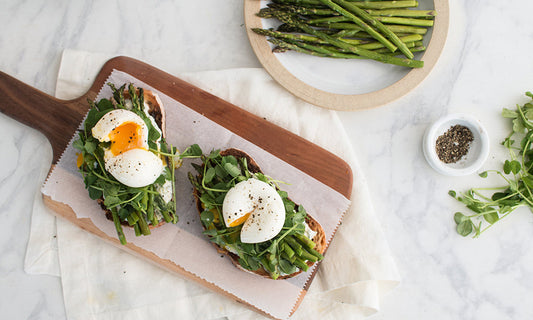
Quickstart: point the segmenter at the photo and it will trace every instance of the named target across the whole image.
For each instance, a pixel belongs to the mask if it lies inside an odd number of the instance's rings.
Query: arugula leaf
[[[85,150],[84,149],[84,144],[82,140],[80,139],[78,139],[73,142],[73,147],[81,151]]]
[[[200,217],[201,221],[206,228],[213,224],[214,219],[214,215],[212,211],[210,210],[203,210],[205,211],[201,212]]]
[[[298,268],[288,261],[284,259],[282,259],[279,261],[279,265],[282,272],[286,274],[291,274],[297,271],[298,269]]]
[[[90,186],[86,189],[88,189],[89,196],[92,200],[96,200],[102,197],[103,196],[103,192],[102,191],[91,186]]]

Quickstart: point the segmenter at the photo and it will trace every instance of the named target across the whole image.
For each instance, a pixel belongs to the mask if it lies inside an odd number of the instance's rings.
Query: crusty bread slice
[[[314,218],[307,214],[306,221],[310,229],[318,233],[312,239],[316,244],[315,250],[322,254],[323,254],[326,248],[326,235],[321,225]],[[246,158],[248,168],[251,173],[262,173],[261,169],[254,159],[252,159],[246,152],[233,148],[220,151],[221,156],[227,156],[231,155],[238,159],[242,158]],[[238,269],[261,276],[266,278],[271,279],[269,273],[263,269],[259,269],[254,271],[248,270],[242,267],[239,262],[239,256],[221,247],[214,243],[212,243],[216,248],[218,252],[229,256],[232,262]],[[200,200],[200,196],[197,189],[193,191],[196,201],[197,209],[200,214],[203,210],[202,204]],[[286,279],[293,277],[301,273],[302,269],[288,275],[283,275],[278,277],[277,280]],[[311,266],[315,263],[307,261],[307,265]]]
[[[148,107],[148,114],[153,117],[156,123],[160,129],[163,139],[165,136],[165,112],[164,107],[158,95],[150,90],[143,90],[144,94],[144,101]],[[105,207],[103,197],[96,200],[100,206],[104,211],[107,219],[113,221],[112,214],[110,210]],[[162,218],[158,225],[155,226],[149,223],[149,229],[154,229],[160,227],[167,222]],[[131,99],[131,97],[128,90],[124,90],[124,99]],[[126,226],[132,228],[126,221],[121,221],[121,225]],[[139,94],[139,88],[135,91]]]
[[[160,129],[162,133],[164,139],[166,131],[165,122],[165,113],[163,104],[160,99],[159,96],[150,90],[143,89],[144,95],[144,101],[148,107],[148,114],[152,116]],[[124,90],[124,99],[130,99],[130,95],[128,90]],[[137,88],[137,94],[139,91]]]

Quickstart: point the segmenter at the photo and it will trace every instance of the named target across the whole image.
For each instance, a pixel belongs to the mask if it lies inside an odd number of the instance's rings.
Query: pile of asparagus
[[[254,32],[266,36],[268,40],[275,45],[274,52],[283,52],[291,50],[321,57],[352,59],[371,59],[385,63],[414,68],[423,67],[423,61],[415,60],[413,53],[422,51],[426,49],[422,42],[423,37],[427,32],[427,28],[432,27],[436,12],[432,10],[421,10],[415,9],[418,5],[417,0],[401,0],[393,1],[371,0],[362,1],[346,0],[273,0],[266,8],[262,8],[257,14],[260,18],[275,18],[283,23],[275,29],[252,28]]]

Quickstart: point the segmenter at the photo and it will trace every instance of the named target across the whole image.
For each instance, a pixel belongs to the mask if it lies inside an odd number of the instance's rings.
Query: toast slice
[[[323,254],[326,248],[326,236],[324,231],[318,221],[308,214],[305,216],[305,221],[310,229],[316,233],[311,240],[316,244],[314,250],[321,254]],[[239,261],[240,257],[236,254],[213,242],[212,243],[219,253],[226,255],[230,258],[232,263],[240,270],[258,275],[270,279],[271,277],[270,273],[265,268],[260,268],[256,270],[250,270],[243,267]],[[238,149],[231,148],[219,152],[221,156],[233,156],[240,162],[242,158],[246,158],[247,167],[250,173],[263,173],[256,161],[243,151]],[[200,199],[202,195],[198,189],[194,187],[193,193],[196,200],[196,206],[199,213],[200,214],[205,210]],[[299,269],[291,274],[283,274],[276,278],[278,280],[291,278],[301,273],[303,269]],[[316,262],[306,261],[307,266],[311,266]],[[196,177],[201,181],[201,174]],[[298,205],[296,205],[296,210],[298,210]]]
[[[113,84],[109,84],[113,91],[112,99],[102,99],[97,102],[89,101],[91,108],[84,123],[84,130],[79,131],[79,138],[73,145],[80,150],[81,162],[78,158],[78,167],[82,173],[87,188],[92,199],[96,200],[104,212],[106,218],[114,222],[122,244],[126,243],[122,227],[134,228],[136,235],[150,235],[150,230],[161,226],[167,222],[177,222],[174,189],[173,173],[176,166],[174,159],[169,153],[175,154],[174,148],[169,148],[165,141],[165,112],[162,102],[153,91],[136,88],[132,85],[116,88]],[[148,133],[148,146],[151,152],[161,159],[163,163],[163,173],[152,183],[143,187],[130,187],[115,180],[103,166],[105,149],[110,148],[109,142],[103,142],[92,136],[92,129],[104,115],[116,109],[127,109],[135,113],[144,120]],[[135,169],[127,169],[131,172],[135,173]],[[123,168],[132,168],[128,165]]]
[[[161,132],[162,137],[164,138],[166,134],[165,127],[165,112],[164,107],[158,95],[150,90],[143,90],[143,94],[144,102],[147,108],[147,112],[154,120]],[[104,212],[107,219],[113,222],[112,212],[105,206],[103,197],[97,199],[97,201]],[[158,228],[166,223],[165,219],[161,219],[157,225],[148,224],[148,228],[153,229]],[[124,100],[131,100],[130,90],[124,90],[123,94]],[[121,225],[130,228],[134,228],[126,220],[120,221]],[[135,89],[137,96],[140,92],[140,88]],[[114,103],[119,103],[115,100],[114,98]],[[165,161],[168,165],[170,161]]]

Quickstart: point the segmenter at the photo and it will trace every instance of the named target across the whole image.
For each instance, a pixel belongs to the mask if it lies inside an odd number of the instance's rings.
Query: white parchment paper
[[[151,251],[162,259],[169,259],[186,270],[234,295],[276,318],[287,318],[294,307],[314,268],[291,279],[273,281],[237,270],[228,259],[220,256],[202,233],[202,229],[192,195],[192,188],[187,178],[187,173],[193,169],[187,159],[176,173],[176,185],[178,213],[180,220],[177,225],[167,224],[153,231],[149,237],[135,237],[133,230],[125,228],[125,234],[128,241],[146,250]],[[296,203],[302,204],[311,215],[318,220],[326,232],[328,244],[350,202],[344,196],[301,171],[224,128],[219,125],[126,73],[114,70],[106,82],[111,82],[119,86],[124,83],[132,83],[137,86],[153,90],[159,94],[166,111],[167,141],[181,150],[194,143],[198,143],[206,153],[214,149],[238,148],[245,151],[256,160],[266,174],[290,184],[282,187]],[[70,142],[61,159],[43,187],[42,192],[54,200],[69,205],[79,218],[90,218],[97,227],[112,237],[117,237],[113,223],[105,218],[96,202],[89,198],[81,177],[76,168],[76,151]],[[104,86],[96,99],[111,97],[111,88]]]

